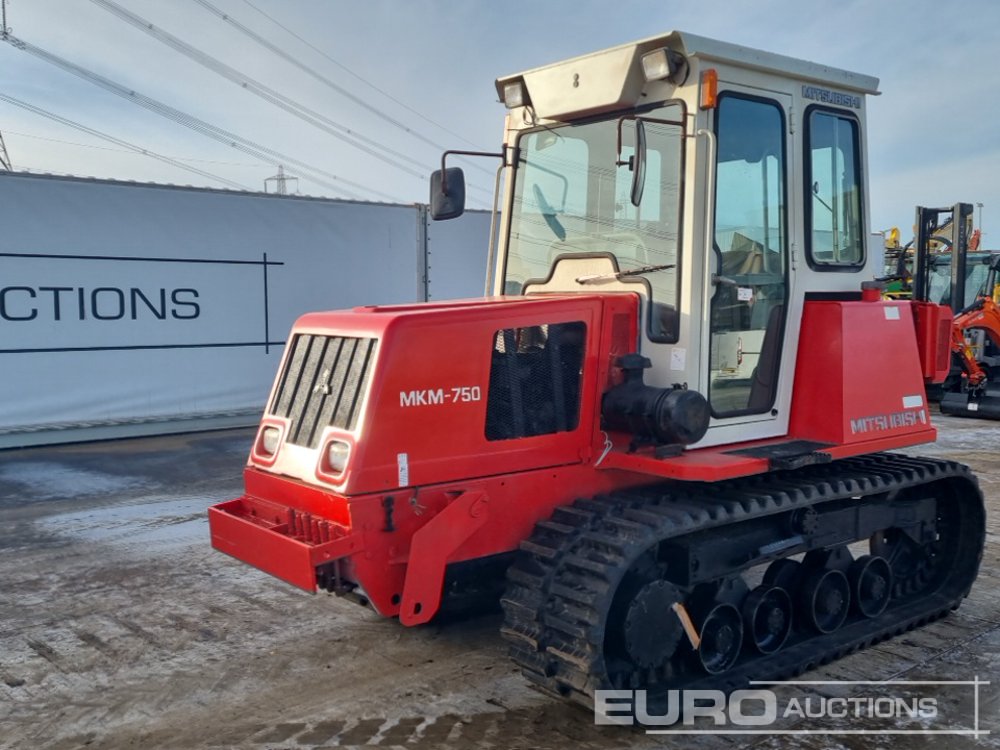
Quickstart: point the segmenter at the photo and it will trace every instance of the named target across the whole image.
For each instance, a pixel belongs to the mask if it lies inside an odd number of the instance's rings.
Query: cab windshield
[[[528,279],[545,280],[554,261],[563,253],[614,253],[621,271],[664,266],[635,276],[646,280],[650,294],[649,334],[654,340],[674,341],[677,335],[677,302],[679,294],[679,237],[682,180],[683,106],[675,102],[641,114],[646,142],[644,189],[639,207],[630,200],[633,177],[629,158],[634,157],[636,126],[634,119],[619,123],[618,118],[540,129],[526,133],[519,138],[504,288],[506,294],[519,294]],[[619,126],[623,151],[618,155]]]

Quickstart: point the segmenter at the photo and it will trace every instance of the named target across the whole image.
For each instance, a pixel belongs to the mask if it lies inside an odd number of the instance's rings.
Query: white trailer
[[[6,447],[256,424],[289,328],[299,314],[311,310],[482,295],[490,214],[474,211],[458,226],[428,230],[425,206],[369,203],[2,172],[0,179],[0,364],[5,389],[0,414],[0,447]]]

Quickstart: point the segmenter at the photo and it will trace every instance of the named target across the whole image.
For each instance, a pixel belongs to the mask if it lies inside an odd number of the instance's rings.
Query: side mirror
[[[437,170],[432,173],[430,181],[430,215],[433,220],[446,220],[456,218],[463,214],[465,206],[465,187],[464,174],[461,168],[453,167],[442,170]]]
[[[636,207],[640,206],[644,190],[646,170],[646,136],[643,118],[632,115],[626,115],[618,119],[617,128],[617,158],[615,163],[618,167],[627,166],[632,173],[632,179],[630,193],[630,201]],[[635,131],[635,141],[633,155],[626,160],[622,160],[623,146],[623,123],[627,120],[634,121]]]
[[[646,171],[646,137],[644,124],[642,118],[635,118],[635,147],[632,167],[633,176],[630,194],[631,203],[637,207],[641,204],[644,190]]]

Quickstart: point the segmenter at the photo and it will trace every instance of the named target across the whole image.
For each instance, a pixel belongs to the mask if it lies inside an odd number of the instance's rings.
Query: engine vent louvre
[[[568,322],[497,331],[494,338],[485,431],[487,440],[505,440],[575,430],[579,422],[580,388],[586,332],[584,322]]]
[[[354,430],[371,370],[376,339],[297,334],[291,343],[292,348],[269,410],[269,414],[289,419],[290,427],[286,442],[311,448],[317,447],[320,435],[327,425],[346,430]]]

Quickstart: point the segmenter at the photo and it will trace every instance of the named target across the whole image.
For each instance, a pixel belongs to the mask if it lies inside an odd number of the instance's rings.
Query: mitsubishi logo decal
[[[328,396],[332,392],[329,380],[330,372],[328,369],[324,369],[320,379],[321,382],[314,387],[313,392],[316,393],[318,392]]]

